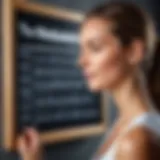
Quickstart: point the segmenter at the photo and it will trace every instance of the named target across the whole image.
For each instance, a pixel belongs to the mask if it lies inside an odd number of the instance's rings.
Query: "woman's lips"
[[[93,76],[89,73],[84,73],[84,76],[88,79],[89,79]]]

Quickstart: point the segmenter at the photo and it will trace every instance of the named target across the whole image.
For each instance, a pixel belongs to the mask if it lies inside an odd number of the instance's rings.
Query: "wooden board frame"
[[[14,30],[15,10],[20,10],[24,12],[33,13],[40,15],[52,16],[57,17],[61,19],[67,19],[72,21],[81,22],[83,18],[83,14],[71,11],[53,6],[46,6],[26,1],[16,0],[18,1],[8,0],[3,0],[3,5],[2,7],[3,11],[2,28],[3,39],[2,50],[3,48],[2,55],[2,61],[3,71],[2,75],[3,81],[2,87],[3,98],[2,96],[3,104],[2,120],[3,124],[3,142],[2,146],[8,150],[15,150],[16,146],[16,137],[18,136],[16,132],[16,121],[15,123],[16,115],[16,103],[15,99],[16,99],[15,93],[16,89],[16,75],[15,77],[16,69],[16,63],[14,59],[16,54],[14,36]],[[102,123],[95,125],[79,126],[71,128],[56,130],[43,133],[40,133],[41,142],[45,144],[52,143],[61,142],[88,136],[94,135],[101,134],[105,132],[107,127],[108,117],[106,109],[107,107],[107,94],[103,92],[102,97],[102,107],[101,105]]]

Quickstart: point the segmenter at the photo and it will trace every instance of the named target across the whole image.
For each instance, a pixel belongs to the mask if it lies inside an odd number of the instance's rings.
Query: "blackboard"
[[[12,11],[14,21],[10,37],[12,41],[10,44],[14,50],[14,52],[10,50],[10,61],[7,61],[7,56],[6,59],[7,63],[11,63],[10,67],[12,81],[9,82],[13,85],[11,92],[13,93],[11,98],[12,102],[10,105],[4,106],[5,116],[10,109],[11,118],[3,125],[12,127],[10,137],[10,141],[6,141],[12,146],[13,141],[21,132],[26,127],[35,127],[41,135],[42,141],[47,143],[64,141],[75,138],[98,134],[105,131],[104,107],[103,94],[101,93],[92,93],[89,89],[78,65],[77,64],[79,53],[79,37],[80,21],[70,18],[73,13],[66,12],[66,18],[65,16],[65,12],[58,10],[59,15],[58,17],[54,9],[25,2],[26,4],[18,2]]]
[[[91,93],[86,86],[85,81],[76,63],[78,52],[78,25],[70,22],[53,18],[48,18],[31,14],[22,13],[18,12],[17,15],[17,40],[18,44],[17,51],[17,84],[17,101],[19,114],[18,115],[18,120],[20,129],[28,125],[33,125],[41,131],[46,131],[64,127],[95,123],[99,123],[101,120],[101,98],[100,93]]]

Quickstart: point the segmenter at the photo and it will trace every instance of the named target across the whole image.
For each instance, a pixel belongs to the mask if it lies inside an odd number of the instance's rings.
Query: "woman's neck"
[[[130,76],[128,76],[116,89],[112,90],[112,94],[114,99],[116,103],[117,109],[118,107],[120,117],[131,117],[135,115],[142,114],[140,113],[153,110],[156,109],[152,107],[152,102],[148,93],[146,84],[145,83],[143,74],[139,73],[141,74]]]

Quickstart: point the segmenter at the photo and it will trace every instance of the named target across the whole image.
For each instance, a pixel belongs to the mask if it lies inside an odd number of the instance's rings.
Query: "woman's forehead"
[[[97,39],[102,38],[100,39],[106,38],[111,36],[112,24],[110,21],[107,21],[101,18],[91,18],[87,20],[82,24],[80,32],[80,38],[81,40],[86,39],[86,40],[93,39]]]
[[[110,29],[111,27],[112,29],[112,22],[108,20],[98,17],[93,17],[89,18],[82,23],[81,29],[82,31],[85,30],[90,29],[88,30],[95,29],[98,30],[96,29],[101,29],[106,31]]]

